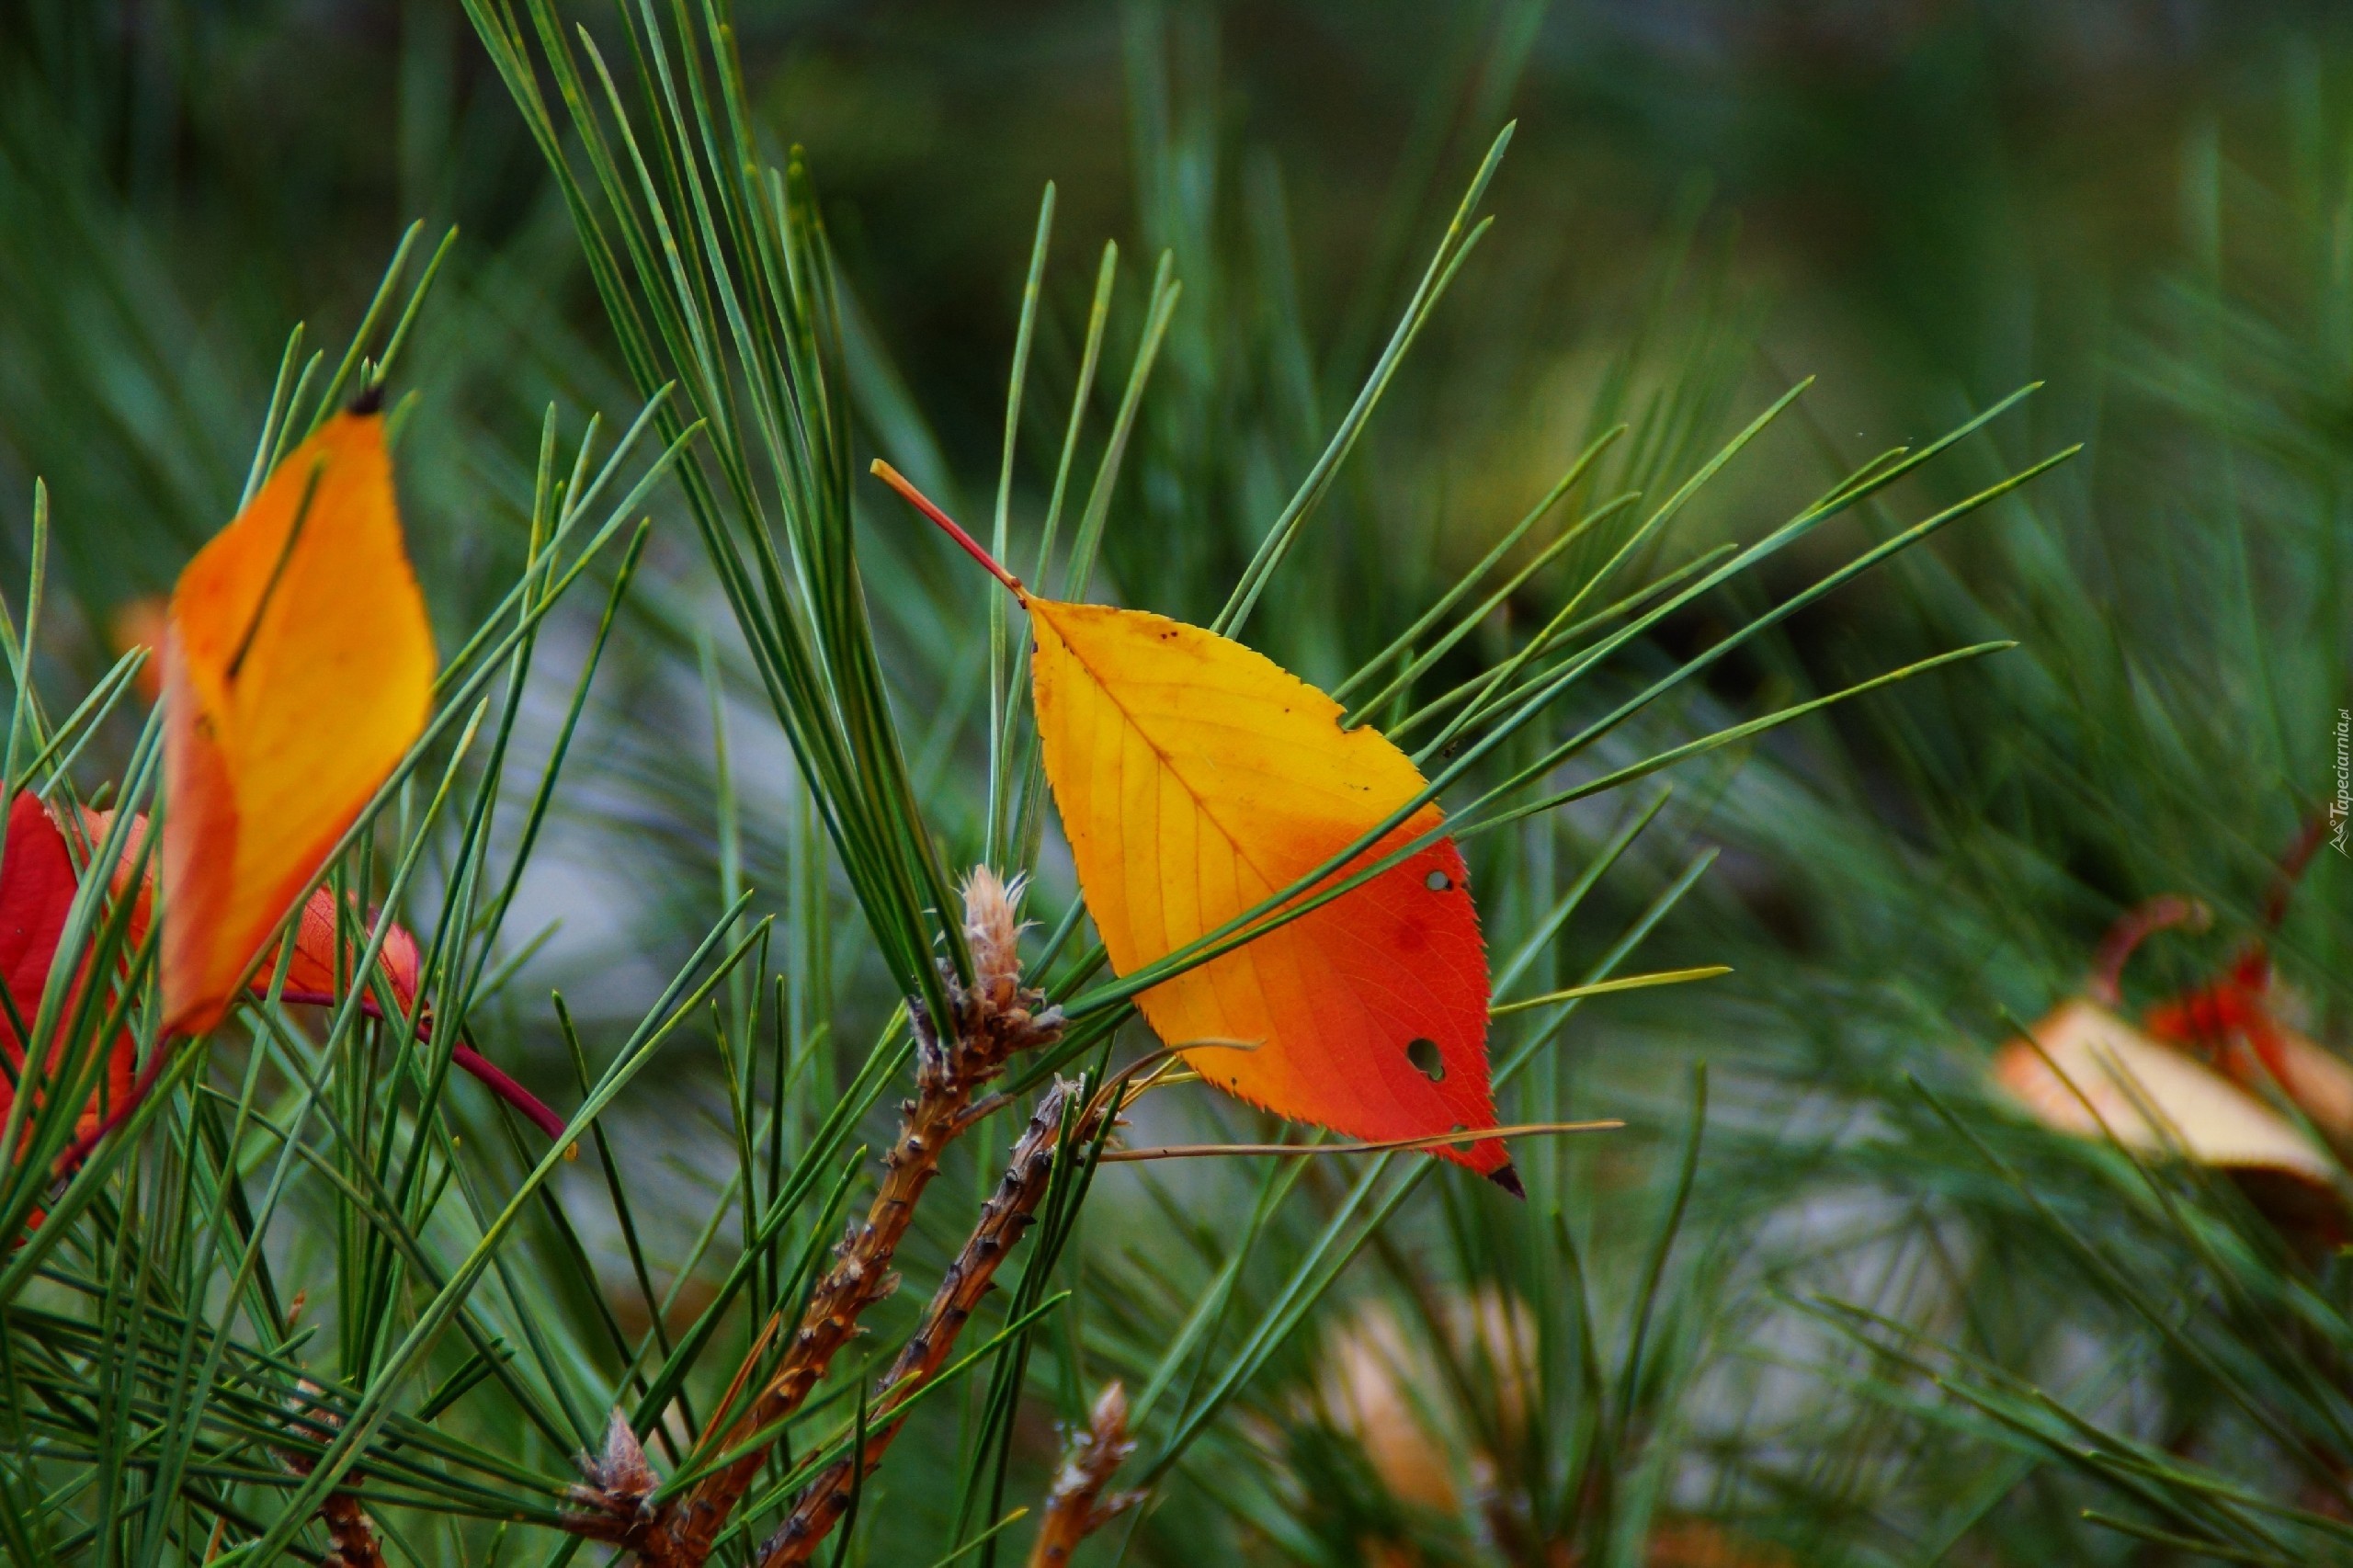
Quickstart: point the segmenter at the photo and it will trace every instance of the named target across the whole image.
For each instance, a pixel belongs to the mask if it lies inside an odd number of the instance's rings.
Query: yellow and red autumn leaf
[[[1089,908],[1116,971],[1130,974],[1214,931],[1314,871],[1421,793],[1426,781],[1399,748],[1372,728],[1342,729],[1339,704],[1254,651],[1209,631],[1148,613],[1031,598],[1034,698],[1046,768]],[[1178,1047],[1207,1039],[1256,1043],[1254,1049],[1196,1045],[1185,1055],[1205,1079],[1279,1115],[1367,1139],[1405,1138],[1495,1125],[1485,1053],[1489,983],[1481,932],[1461,853],[1442,838],[1330,903],[1139,994],[1138,1005],[1163,1040]],[[1351,861],[1345,876],[1439,824],[1438,808],[1427,803]],[[1488,1175],[1508,1165],[1503,1143],[1490,1139],[1439,1153]]]

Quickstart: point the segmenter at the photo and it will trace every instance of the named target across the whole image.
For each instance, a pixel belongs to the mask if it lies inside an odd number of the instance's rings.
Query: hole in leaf
[[[1449,890],[1453,885],[1450,879],[1445,871],[1434,869],[1427,874],[1425,880],[1425,885],[1429,891],[1442,892]]]
[[[1445,1066],[1438,1043],[1428,1038],[1417,1038],[1408,1042],[1405,1051],[1411,1064],[1434,1083],[1444,1081]]]

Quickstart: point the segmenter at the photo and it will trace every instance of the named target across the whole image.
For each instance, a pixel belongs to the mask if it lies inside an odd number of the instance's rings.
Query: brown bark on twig
[[[885,1174],[864,1222],[852,1226],[775,1368],[749,1403],[715,1440],[717,1452],[754,1445],[734,1461],[706,1477],[630,1540],[644,1562],[658,1568],[698,1568],[763,1466],[783,1420],[799,1408],[856,1332],[858,1317],[897,1288],[890,1265],[924,1190],[938,1169],[941,1152],[973,1120],[974,1099],[1015,1052],[1058,1040],[1063,1024],[1060,1010],[1045,1006],[1042,993],[1020,986],[1015,907],[1019,894],[982,867],[965,886],[966,929],[975,976],[968,988],[949,977],[952,1036],[945,1040],[920,1004],[911,1004],[917,1068],[917,1095],[904,1104],[901,1133],[885,1160]]]
[[[1059,1078],[1044,1095],[1014,1148],[1006,1175],[984,1205],[980,1220],[935,1293],[916,1331],[881,1381],[872,1426],[858,1455],[832,1464],[803,1492],[788,1518],[762,1549],[760,1568],[792,1568],[804,1563],[847,1511],[862,1460],[865,1474],[874,1471],[904,1422],[893,1415],[945,1366],[962,1327],[992,1287],[995,1271],[1025,1233],[1048,1188],[1070,1101],[1081,1085]],[[1083,1111],[1072,1136],[1091,1138],[1103,1109],[1100,1103]]]
[[[649,1568],[669,1568],[676,1561],[658,1518],[645,1505],[659,1483],[624,1412],[618,1407],[611,1412],[603,1454],[580,1459],[585,1483],[571,1489],[570,1500],[577,1511],[570,1517],[569,1525],[574,1533],[632,1549]]]
[[[1142,1499],[1141,1491],[1104,1494],[1113,1474],[1136,1446],[1127,1428],[1128,1406],[1120,1382],[1108,1383],[1092,1410],[1088,1425],[1074,1434],[1068,1453],[1050,1490],[1041,1524],[1028,1561],[1028,1568],[1065,1568],[1079,1543]]]
[[[320,1514],[334,1548],[323,1561],[323,1568],[387,1568],[369,1518],[357,1497],[346,1493],[330,1493],[321,1505]]]
[[[319,1517],[330,1538],[331,1550],[322,1561],[322,1568],[387,1568],[370,1521],[357,1496],[339,1491],[329,1493],[319,1505]],[[314,1404],[295,1417],[294,1426],[322,1441],[332,1441],[340,1422],[335,1413]],[[314,1466],[307,1455],[285,1451],[279,1456],[290,1471],[307,1478]],[[305,1379],[299,1387],[302,1395],[313,1400],[322,1392],[317,1385]],[[357,1471],[347,1473],[347,1479],[357,1479]]]

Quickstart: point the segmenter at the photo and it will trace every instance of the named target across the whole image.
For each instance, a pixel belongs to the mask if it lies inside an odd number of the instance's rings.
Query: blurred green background
[[[849,294],[861,435],[972,521],[997,464],[1016,312],[1041,187],[1057,184],[1056,242],[1025,440],[1051,451],[1081,339],[1095,245],[1121,246],[1113,340],[1124,357],[1163,249],[1187,287],[1108,536],[1108,594],[1186,618],[1211,612],[1362,378],[1472,165],[1504,120],[1518,131],[1485,208],[1498,215],[1252,637],[1309,678],[1328,682],[1376,649],[1616,417],[1639,425],[1612,483],[1671,482],[1797,378],[1817,386],[1707,497],[1662,566],[1790,511],[1879,450],[1927,437],[2030,381],[2044,391],[1906,497],[1907,519],[2068,442],[2090,444],[2075,463],[1726,662],[1650,738],[1672,740],[1969,640],[2015,635],[2018,652],[1920,681],[1688,772],[1655,833],[1570,935],[1594,951],[1699,850],[1722,855],[1642,965],[1726,960],[1740,973],[1709,990],[1590,1010],[1537,1112],[1626,1115],[1636,1131],[1579,1165],[1607,1295],[1633,1300],[1672,1186],[1692,1059],[1717,1073],[1665,1368],[1633,1390],[1634,1533],[1586,1540],[1591,1560],[1769,1562],[1780,1556],[1668,1557],[1645,1522],[1688,1512],[1813,1562],[2171,1561],[2076,1517],[2097,1485],[1939,1399],[1790,1309],[1817,1290],[1870,1303],[2071,1392],[2097,1345],[2162,1358],[2131,1292],[2086,1284],[2065,1225],[2001,1186],[1910,1084],[1974,1102],[1985,1048],[2074,986],[2108,921],[2135,899],[2178,889],[2214,903],[2218,932],[2152,949],[2148,994],[2212,971],[2247,932],[2272,859],[2331,790],[2332,724],[2353,683],[2346,591],[2353,484],[2353,21],[2339,7],[2151,4],[751,5],[737,9],[762,133],[808,149]],[[80,640],[51,644],[61,686],[101,670],[119,608],[160,590],[231,508],[290,324],[339,343],[410,221],[460,236],[401,380],[425,392],[402,462],[412,540],[445,635],[476,618],[518,561],[540,409],[626,415],[632,402],[543,164],[454,5],[437,0],[15,1],[0,20],[0,582],[22,581],[33,476],[49,483]],[[624,1013],[720,905],[712,740],[698,663],[714,600],[684,519],[665,515],[524,918],[564,925],[519,984]],[[1203,1479],[1137,1538],[1154,1561],[1385,1561],[1365,1544],[1393,1526],[1299,1412],[1330,1355],[1307,1334]],[[977,838],[957,789],[987,585],[868,497],[874,592],[910,749],[960,860]],[[2097,1405],[2141,1437],[2325,1511],[2213,1392],[2340,1376],[2189,1353],[2176,1338],[2146,1403]],[[790,763],[719,630],[747,874],[774,908],[812,871]],[[2353,875],[2325,851],[2278,942],[2316,1039],[2353,1034]],[[1557,1269],[1526,1221],[1434,1198],[1401,1221],[1398,1246],[1465,1281]],[[1620,819],[1605,809],[1476,868],[1492,929],[1512,928]],[[2180,1280],[2182,1242],[2045,1147],[2080,1222],[2129,1246],[2152,1280]],[[841,1038],[862,1039],[891,1004],[844,908],[828,956],[842,971]],[[1842,520],[1745,592],[1786,591],[1885,528]],[[1765,601],[1734,597],[1665,627],[1654,657],[1702,649]],[[1314,1483],[1219,1485],[1257,1444]],[[1114,1231],[1093,1267],[1155,1334]],[[669,1148],[681,1225],[709,1205],[692,1151]],[[1207,1175],[1169,1184],[1197,1213],[1246,1199]],[[1051,478],[1040,456],[1017,472],[1025,518]],[[524,1045],[549,1042],[532,1003],[506,1000]],[[1550,613],[1541,578],[1504,619]],[[660,1091],[714,1112],[688,1074]]]
[[[1309,375],[1320,388],[1358,371],[1456,182],[1504,119],[1522,122],[1493,202],[1504,222],[1418,379],[1449,439],[1427,444],[1458,488],[1536,468],[1547,425],[1589,395],[1594,363],[1632,324],[1667,245],[1724,251],[1720,286],[1744,330],[1728,348],[1763,382],[1821,375],[1836,438],[1869,444],[1913,434],[1924,401],[1993,397],[2035,377],[2086,399],[2116,325],[2168,277],[2215,263],[2224,221],[2197,188],[2258,221],[2257,248],[2325,201],[2344,24],[2328,8],[2103,5],[1269,6],[751,6],[739,19],[765,130],[809,150],[850,283],[960,474],[984,473],[994,458],[1016,297],[1039,189],[1057,181],[1065,247],[1119,237],[1134,269],[1166,244],[1199,293],[1210,249],[1264,240],[1260,199],[1278,193]],[[228,504],[236,449],[165,450],[172,413],[251,419],[291,320],[349,321],[407,222],[460,227],[455,280],[489,322],[443,323],[430,380],[441,418],[497,424],[498,398],[604,400],[600,331],[537,157],[455,7],[437,3],[156,4],[12,6],[4,25],[9,82],[7,504],[21,517],[29,472],[49,474],[65,517],[170,530],[185,550]],[[80,552],[75,585],[91,597],[168,582],[174,561]],[[97,443],[65,418],[79,393],[108,413],[119,438]],[[1233,340],[1217,299],[1194,300],[1195,330]]]
[[[1112,593],[1181,617],[1211,610],[1361,378],[1471,165],[1506,119],[1519,126],[1488,206],[1501,221],[1431,328],[1258,637],[1271,654],[1328,684],[1465,565],[1611,416],[1651,421],[1621,478],[1677,474],[1790,382],[1819,378],[1801,411],[1711,490],[1680,551],[1814,493],[1830,473],[2034,381],[2048,386],[1992,437],[2009,459],[2088,439],[2088,456],[2037,488],[2049,536],[2027,557],[1996,528],[1963,528],[1938,543],[1981,634],[2029,632],[2082,595],[2132,651],[2193,683],[2204,721],[2260,741],[2250,769],[2113,784],[2061,861],[2092,886],[2073,934],[2096,930],[2097,903],[2148,892],[2121,846],[2194,839],[2245,878],[2321,792],[2344,624],[2315,571],[2342,551],[2337,516],[2301,514],[2285,539],[2233,542],[2204,489],[2226,483],[2235,521],[2309,483],[2332,509],[2353,410],[2347,333],[2345,18],[2329,8],[1996,5],[1557,6],[745,6],[738,21],[765,135],[809,149],[848,285],[865,437],[961,511],[978,515],[995,467],[1015,312],[1040,190],[1056,182],[1059,244],[1037,352],[1048,385],[1071,378],[1094,245],[1121,244],[1114,347],[1131,342],[1154,256],[1167,250],[1187,290],[1107,544]],[[62,580],[83,612],[88,677],[121,605],[162,589],[231,507],[287,328],[339,342],[408,222],[459,237],[410,367],[423,398],[403,475],[420,566],[444,627],[469,624],[516,555],[540,409],[624,415],[631,404],[565,218],[518,119],[452,5],[310,3],[17,5],[0,26],[0,538],[21,574],[32,477],[54,494]],[[602,972],[584,926],[630,950],[673,896],[699,910],[716,877],[707,778],[679,778],[683,753],[709,754],[700,702],[656,696],[687,663],[710,591],[682,521],[656,534],[657,592],[605,704],[616,744],[571,804],[652,829],[635,887],[570,910],[574,971]],[[1726,659],[1707,678],[1723,702],[1857,677],[1934,647],[1947,625],[1882,575],[1797,619],[1779,651]],[[1894,743],[1992,776],[2013,729],[1982,676],[1938,678],[1957,709],[1889,735],[1838,720],[1870,808],[1907,831],[1929,810]],[[987,603],[980,580],[881,512],[870,545],[916,575],[879,607],[906,658],[913,716]],[[2287,692],[2249,639],[2318,614],[2314,687]],[[1798,944],[1824,916],[1757,862],[1752,903]],[[2246,484],[2195,454],[2187,426],[2248,443]],[[1785,588],[1853,541],[1845,523],[1768,574]],[[1041,454],[1061,433],[1051,398],[1029,399],[1025,436]],[[1050,477],[1040,454],[1016,471],[1031,517]],[[2119,802],[2150,788],[2166,801],[2162,830]],[[1704,647],[1724,622],[1695,614],[1668,641]],[[785,769],[774,744],[737,759],[759,779]],[[909,744],[931,756],[953,733],[935,718]],[[2286,622],[2256,608],[2277,589],[2295,604]],[[712,869],[678,896],[678,862]]]

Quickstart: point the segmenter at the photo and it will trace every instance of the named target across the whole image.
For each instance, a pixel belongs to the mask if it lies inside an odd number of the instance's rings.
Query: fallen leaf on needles
[[[1996,1081],[2045,1126],[2092,1139],[2109,1136],[2138,1153],[2183,1155],[2222,1170],[2276,1172],[2327,1192],[2333,1186],[2333,1167],[2325,1155],[2286,1119],[2188,1054],[2152,1040],[2118,1015],[2085,997],[2065,1001],[2031,1029],[2032,1040],[2013,1040],[1996,1055],[1994,1071]]]
[[[421,731],[429,710],[436,657],[424,605],[404,548],[381,416],[372,411],[338,414],[285,460],[241,514],[188,563],[172,598],[165,645],[167,805],[163,846],[165,912],[161,969],[167,1033],[199,1033],[219,1021],[267,934],[321,870],[327,855]]]
[[[2286,1021],[2290,1006],[2266,963],[2241,963],[2221,980],[2145,1011],[2143,1021],[2150,1035],[2205,1057],[2229,1078],[2259,1096],[2275,1088],[2295,1104],[2320,1131],[2341,1146],[2353,1146],[2353,1067]]]
[[[1088,907],[1116,972],[1128,976],[1243,915],[1339,854],[1420,793],[1427,781],[1403,752],[1375,729],[1343,730],[1341,706],[1262,655],[1216,633],[1145,612],[1048,600],[1029,594],[937,508],[879,462],[875,471],[956,538],[1022,600],[1035,632],[1033,695],[1045,766]],[[1144,1017],[1208,1081],[1279,1115],[1366,1139],[1408,1138],[1495,1126],[1485,1046],[1490,986],[1478,917],[1460,850],[1443,837],[1336,900],[1138,994]],[[1425,803],[1327,881],[1336,882],[1439,824],[1438,807]],[[1504,1142],[1493,1139],[1432,1150],[1518,1191]],[[1256,1041],[1252,1050],[1185,1043],[1208,1040]]]
[[[2283,922],[2293,892],[2324,840],[2329,818],[2315,812],[2279,858],[2255,937],[2218,978],[2143,1010],[2142,1026],[2150,1037],[2193,1055],[2266,1102],[2282,1096],[2341,1151],[2353,1150],[2353,1066],[2296,1027],[2302,1005],[2278,978],[2269,952],[2269,939]],[[2095,1001],[2120,1006],[2123,969],[2144,939],[2158,931],[2176,927],[2202,932],[2211,924],[2211,911],[2202,901],[2168,892],[2127,909],[2101,942],[2087,989]]]

